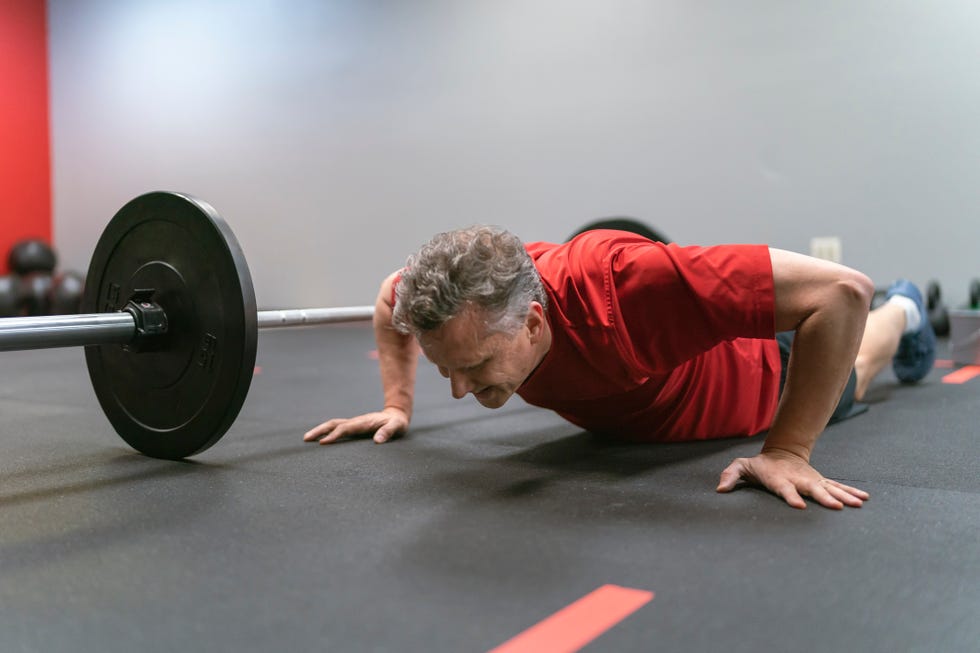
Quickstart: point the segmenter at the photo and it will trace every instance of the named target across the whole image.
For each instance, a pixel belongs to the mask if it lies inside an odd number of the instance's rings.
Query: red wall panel
[[[0,273],[7,272],[7,253],[14,242],[26,237],[38,237],[51,242],[51,209],[46,8],[45,0],[0,0]]]

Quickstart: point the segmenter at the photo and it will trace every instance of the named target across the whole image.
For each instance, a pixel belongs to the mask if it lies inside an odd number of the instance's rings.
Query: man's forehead
[[[451,359],[456,364],[471,362],[479,362],[493,347],[494,336],[490,334],[484,319],[473,311],[463,312],[452,318],[439,328],[419,335],[418,342],[426,356],[434,362],[440,363],[445,362],[437,359]]]
[[[464,308],[438,328],[420,334],[419,338],[420,342],[424,340],[431,341],[462,340],[466,339],[475,341],[484,339],[488,333],[485,315],[481,309],[473,308]]]
[[[472,350],[466,351],[452,351],[445,349],[428,349],[423,346],[422,351],[426,359],[431,363],[440,367],[445,367],[450,369],[459,370],[476,367],[486,359],[486,355],[481,352],[477,352]]]

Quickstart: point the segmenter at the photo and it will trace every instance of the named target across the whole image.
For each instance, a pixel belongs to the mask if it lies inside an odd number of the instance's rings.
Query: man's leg
[[[886,366],[890,364],[898,349],[906,324],[905,310],[897,304],[887,302],[869,313],[864,333],[855,362],[856,386],[854,399],[861,401],[873,380]]]
[[[912,383],[920,380],[931,370],[935,355],[935,336],[930,325],[921,293],[912,283],[900,279],[892,285],[888,292],[888,301],[869,314],[864,334],[855,363],[856,388],[855,399],[861,400],[875,377],[890,361],[900,381]]]

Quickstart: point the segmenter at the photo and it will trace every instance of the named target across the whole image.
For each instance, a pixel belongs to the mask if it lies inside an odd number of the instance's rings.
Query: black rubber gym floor
[[[517,399],[496,412],[450,397],[446,383],[426,362],[421,365],[413,432],[383,447],[361,439],[326,447],[301,442],[302,432],[323,419],[376,409],[381,395],[369,327],[349,326],[261,333],[257,373],[241,416],[221,442],[189,462],[165,462],[134,454],[112,431],[93,397],[81,349],[0,353],[0,651],[121,651],[491,651],[587,596],[581,613],[556,625],[562,637],[588,642],[584,651],[978,651],[980,643],[980,377],[958,385],[941,382],[950,369],[937,369],[920,387],[903,387],[884,377],[870,412],[827,430],[812,459],[821,472],[869,491],[873,497],[861,510],[792,509],[764,491],[748,488],[724,496],[713,492],[720,472],[732,458],[757,452],[761,438],[678,445],[615,445],[595,438]],[[608,585],[651,592],[655,597],[621,613],[594,591]],[[549,650],[519,637],[508,650]]]

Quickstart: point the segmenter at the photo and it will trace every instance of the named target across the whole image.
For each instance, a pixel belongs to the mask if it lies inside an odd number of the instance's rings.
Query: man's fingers
[[[859,508],[863,506],[863,500],[848,493],[844,492],[834,493],[838,500],[849,507],[855,508]]]
[[[844,503],[836,497],[836,491],[840,490],[825,483],[826,479],[823,479],[812,487],[809,493],[811,497],[821,505],[830,509],[839,510],[843,509]]]
[[[334,429],[338,420],[334,419],[323,423],[312,429],[305,434],[303,440],[306,442],[313,442]]]
[[[389,441],[401,433],[401,424],[397,422],[389,422],[379,427],[373,437],[374,442],[381,444]]]
[[[837,510],[841,510],[846,506],[854,508],[859,508],[863,506],[863,501],[869,498],[868,493],[829,479],[823,478],[813,487],[809,493],[812,498],[825,507]]]
[[[363,432],[370,429],[370,424],[367,428],[363,428],[360,421],[355,420],[337,418],[323,423],[304,434],[303,441],[308,442],[318,441],[321,444],[329,444],[347,435],[355,433]]]
[[[803,509],[807,507],[805,501],[799,493],[795,485],[791,482],[787,481],[772,489],[778,496],[782,497],[787,504],[794,508]]]
[[[825,478],[824,484],[828,493],[835,497],[841,503],[850,507],[859,508],[863,505],[864,500],[868,500],[869,494],[865,492]]]
[[[332,443],[346,435],[347,430],[342,426],[338,426],[330,431],[327,435],[319,439],[319,444],[323,445]]]
[[[387,412],[378,412],[347,419],[341,418],[329,420],[309,431],[304,435],[304,441],[308,442],[317,441],[322,445],[331,444],[346,437],[353,436],[371,435],[376,443],[383,443],[389,441],[406,429],[407,421]]]
[[[826,479],[827,483],[830,485],[840,489],[849,494],[863,501],[870,498],[870,494],[862,490],[861,490],[830,479]]]
[[[742,478],[743,468],[742,459],[736,459],[721,473],[718,485],[716,491],[722,493],[732,491],[738,482]]]
[[[327,435],[319,440],[319,444],[324,445],[333,443],[346,436],[367,433],[377,428],[380,425],[374,420],[370,420],[367,417],[357,420],[352,419],[343,421],[335,426]]]

